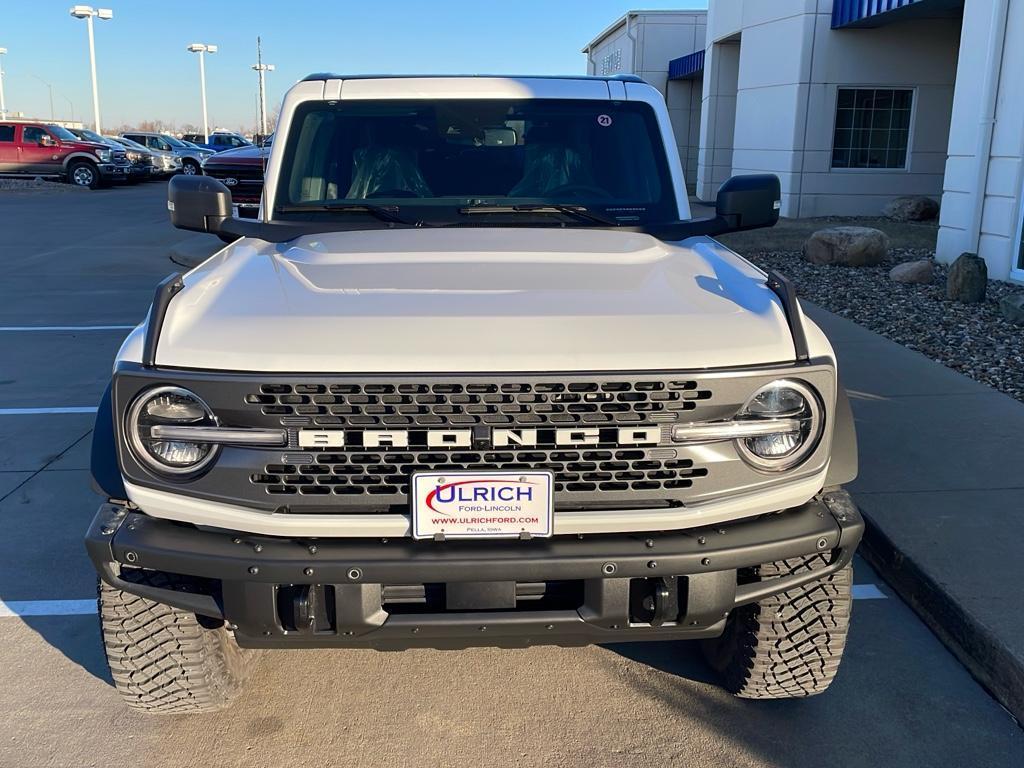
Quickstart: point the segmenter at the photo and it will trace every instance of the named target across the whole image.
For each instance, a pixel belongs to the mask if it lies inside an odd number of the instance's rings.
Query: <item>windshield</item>
[[[75,135],[65,128],[61,126],[51,124],[47,126],[50,133],[57,138],[64,141],[76,141],[79,139]]]
[[[188,149],[189,147],[181,141],[174,137],[169,135],[163,135],[162,133],[161,138],[173,147],[181,149]]]
[[[89,130],[85,129],[80,129],[78,132],[81,138],[96,143],[107,144],[108,140]]]
[[[139,143],[129,139],[122,137],[117,137],[115,140],[124,145],[136,149],[143,150],[147,150],[147,148]]]
[[[535,216],[542,205],[580,206],[617,224],[678,220],[678,210],[655,113],[648,104],[591,100],[446,100],[314,102],[299,106],[289,133],[275,205],[275,217],[339,216],[346,204],[367,203],[402,210],[414,209],[417,220],[466,218],[466,209],[486,213],[487,205]],[[472,223],[487,225],[492,216],[474,216]]]

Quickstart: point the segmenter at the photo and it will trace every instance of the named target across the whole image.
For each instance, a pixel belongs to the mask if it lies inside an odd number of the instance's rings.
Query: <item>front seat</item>
[[[570,145],[564,133],[548,127],[534,127],[526,136],[524,171],[521,179],[508,193],[508,197],[545,197],[553,190],[569,185],[594,186],[594,181],[581,153]]]
[[[433,196],[430,188],[423,176],[418,163],[416,150],[409,147],[367,146],[356,149],[353,153],[353,171],[351,185],[345,197],[349,199],[363,199],[375,197],[429,197]]]

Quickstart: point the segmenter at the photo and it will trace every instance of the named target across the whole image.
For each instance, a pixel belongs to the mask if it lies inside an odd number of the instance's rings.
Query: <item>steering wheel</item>
[[[597,186],[579,183],[568,183],[547,191],[542,197],[557,197],[563,195],[575,198],[595,197],[605,199],[612,197],[607,190]]]

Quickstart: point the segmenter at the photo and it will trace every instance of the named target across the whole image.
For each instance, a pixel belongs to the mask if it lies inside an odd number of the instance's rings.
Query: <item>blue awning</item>
[[[705,50],[702,49],[686,56],[674,59],[669,62],[669,79],[694,79],[702,75],[704,67],[705,55]]]
[[[915,18],[937,18],[955,16],[962,13],[964,0],[833,0],[832,19],[831,25],[833,29],[852,27],[875,27],[897,21]]]

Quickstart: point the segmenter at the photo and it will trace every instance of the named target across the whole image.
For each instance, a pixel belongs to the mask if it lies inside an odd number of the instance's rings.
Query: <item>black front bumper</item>
[[[102,163],[97,166],[100,177],[106,181],[114,181],[127,179],[129,175],[131,166],[128,164]]]
[[[87,550],[102,578],[119,589],[227,622],[244,647],[370,647],[377,648],[562,645],[717,636],[731,609],[822,577],[849,564],[863,533],[863,521],[847,493],[836,489],[796,509],[731,524],[660,534],[569,536],[523,541],[436,541],[343,539],[296,540],[199,529],[146,516],[115,504],[102,504],[86,537]],[[765,562],[823,554],[828,565],[782,578],[759,580],[755,568]]]

